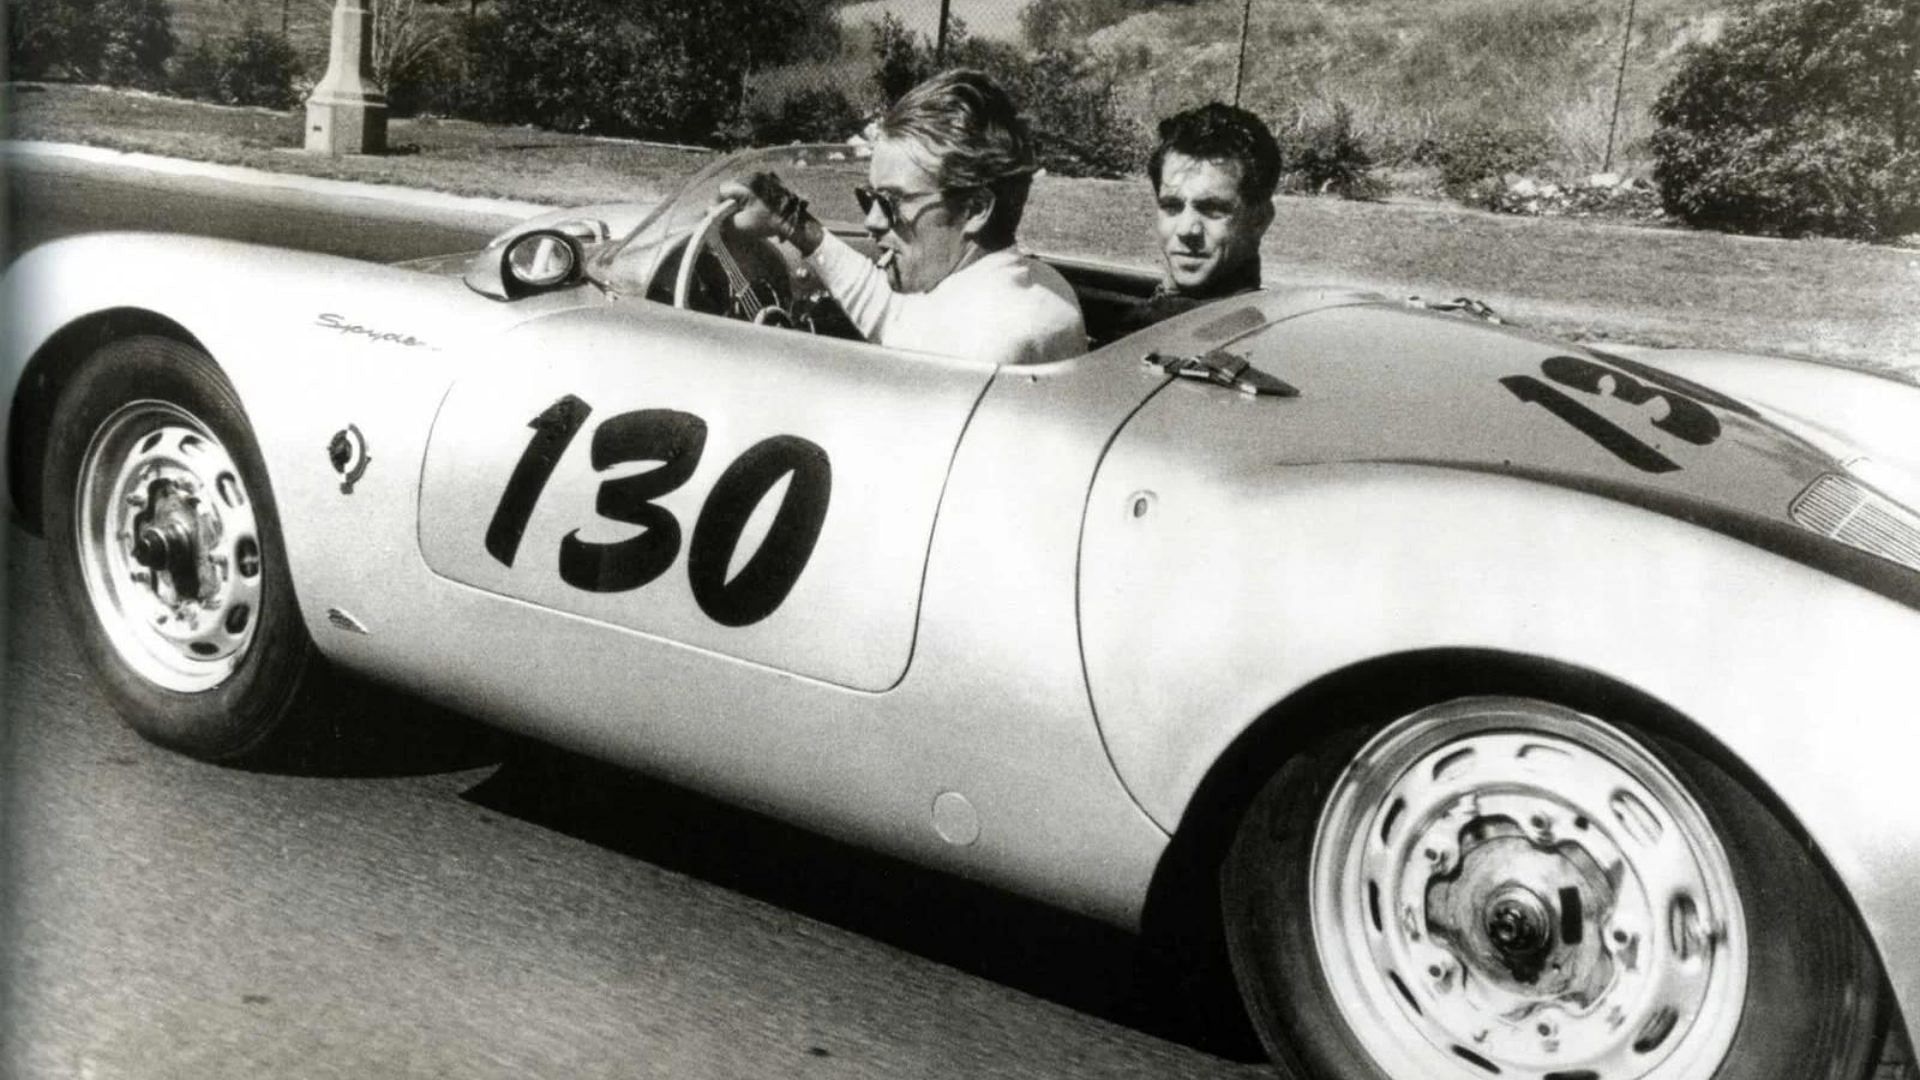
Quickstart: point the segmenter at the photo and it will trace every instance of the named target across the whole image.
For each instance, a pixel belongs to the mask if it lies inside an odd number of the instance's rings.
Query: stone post
[[[384,153],[386,140],[386,106],[384,96],[372,83],[372,13],[366,5],[369,0],[337,0],[333,15],[329,66],[307,101],[306,151],[334,155]]]

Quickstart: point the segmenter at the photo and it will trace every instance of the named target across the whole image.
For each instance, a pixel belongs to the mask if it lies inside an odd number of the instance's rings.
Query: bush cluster
[[[813,85],[750,94],[738,128],[729,141],[745,145],[772,145],[840,141],[862,130],[866,117],[843,90],[832,86]]]
[[[1441,189],[1448,197],[1474,205],[1491,208],[1505,187],[1504,178],[1507,174],[1528,172],[1539,167],[1548,157],[1550,138],[1540,129],[1475,122],[1441,132],[1415,151],[1415,159],[1438,166]]]
[[[304,74],[298,53],[283,35],[267,30],[249,18],[234,34],[197,43],[182,54],[173,69],[168,87],[177,95],[221,104],[257,106],[288,110],[301,100],[296,84]]]
[[[530,124],[561,130],[706,143],[724,140],[737,121],[749,65],[770,66],[799,57],[806,50],[838,47],[829,0],[762,0],[752,5],[717,4],[702,0],[500,0],[495,9],[476,20],[467,43],[471,75],[457,103],[458,111],[475,119]]]
[[[1050,48],[1031,55],[1010,44],[970,36],[962,19],[950,20],[945,67],[974,67],[990,73],[1020,105],[1032,131],[1039,165],[1051,173],[1073,176],[1124,177],[1141,174],[1150,144],[1146,132],[1120,109],[1110,62],[1075,48]],[[909,31],[890,13],[874,29],[875,86],[884,102],[890,102],[938,70],[933,43]]]
[[[1788,235],[1819,234],[1877,240],[1920,230],[1920,5],[1910,0],[1796,0],[1755,9],[1712,44],[1694,46],[1655,103],[1654,174],[1668,211],[1692,224],[1740,232]]]
[[[15,79],[61,78],[151,89],[165,83],[167,62],[177,47],[166,0],[12,0],[5,4],[8,72]]]
[[[1328,117],[1314,121],[1298,111],[1276,133],[1282,149],[1283,181],[1288,190],[1309,194],[1331,194],[1350,199],[1374,199],[1384,194],[1383,185],[1372,175],[1376,162],[1367,140],[1357,128],[1349,105],[1337,101]]]

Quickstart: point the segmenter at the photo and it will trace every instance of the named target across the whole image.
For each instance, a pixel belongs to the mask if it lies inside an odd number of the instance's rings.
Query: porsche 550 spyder
[[[212,762],[259,762],[315,747],[308,728],[334,665],[393,682],[488,720],[915,861],[1143,931],[1173,920],[1218,933],[1252,1025],[1283,1070],[1332,1078],[1860,1080],[1920,1012],[1920,831],[1912,749],[1920,621],[1920,390],[1869,374],[1754,357],[1584,348],[1458,311],[1339,288],[1272,290],[1221,301],[1115,341],[1116,315],[1152,287],[1148,274],[1063,258],[1096,347],[1072,360],[1006,369],[863,343],[801,261],[731,234],[713,205],[722,178],[773,168],[827,219],[846,221],[865,166],[847,147],[793,147],[718,161],[657,207],[593,207],[524,222],[473,256],[394,267],[176,236],[68,238],[27,253],[5,278],[10,491],[24,521],[44,531],[74,632],[116,706],[146,738]]]

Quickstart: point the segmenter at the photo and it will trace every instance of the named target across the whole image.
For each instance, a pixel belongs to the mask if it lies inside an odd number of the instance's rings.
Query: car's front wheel
[[[1264,786],[1239,826],[1222,873],[1222,895],[1230,955],[1254,1024],[1271,1052],[1309,1076],[1350,1080],[1522,1077],[1547,1080],[1858,1080],[1872,1067],[1884,1024],[1883,978],[1870,945],[1820,869],[1773,814],[1724,771],[1679,745],[1538,700],[1473,697],[1439,705],[1370,730],[1348,732],[1289,762]]]
[[[274,502],[262,460],[239,401],[219,369],[203,351],[166,337],[141,336],[111,342],[83,361],[63,391],[51,423],[43,491],[44,516],[57,590],[79,641],[116,707],[140,735],[201,759],[239,764],[276,763],[305,737],[318,661],[294,599]]]

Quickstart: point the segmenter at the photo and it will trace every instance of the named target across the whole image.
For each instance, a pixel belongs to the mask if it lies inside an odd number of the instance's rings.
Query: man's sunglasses
[[[962,188],[944,189],[898,195],[866,185],[857,185],[853,190],[863,215],[870,213],[874,205],[879,205],[883,217],[889,227],[897,227],[903,224],[911,225],[920,213],[940,199],[953,192],[966,189]],[[909,213],[903,210],[903,202],[923,198],[930,200]]]

